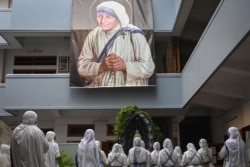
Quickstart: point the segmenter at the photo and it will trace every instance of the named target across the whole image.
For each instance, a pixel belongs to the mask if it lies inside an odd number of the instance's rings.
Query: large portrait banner
[[[70,63],[70,87],[96,88],[111,87],[147,87],[156,85],[154,55],[153,21],[151,0],[118,0],[114,1],[98,0],[74,0],[72,8],[72,21]]]

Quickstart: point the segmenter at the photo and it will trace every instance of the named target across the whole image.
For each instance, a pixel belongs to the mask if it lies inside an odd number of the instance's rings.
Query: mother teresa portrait
[[[155,65],[151,55],[151,51],[144,34],[142,30],[135,26],[129,23],[129,18],[125,8],[123,5],[115,1],[105,1],[96,6],[96,19],[99,25],[89,32],[84,42],[79,56],[77,62],[77,69],[79,76],[85,79],[85,87],[95,88],[98,87],[125,87],[148,86],[149,79],[154,73],[155,69]]]

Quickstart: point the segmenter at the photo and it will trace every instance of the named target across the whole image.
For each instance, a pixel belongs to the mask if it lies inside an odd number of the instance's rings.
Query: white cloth
[[[60,153],[58,144],[54,141],[55,135],[56,134],[52,131],[48,131],[46,134],[46,138],[49,144],[49,149],[47,153],[46,154],[46,162],[49,167],[59,167],[59,165],[57,161],[57,160],[60,156]]]
[[[98,149],[99,155],[99,165],[100,163],[99,167],[105,167],[107,158],[105,152],[101,149],[101,145],[100,141],[96,140],[95,142]]]
[[[177,156],[177,152],[173,149],[172,141],[168,138],[166,138],[163,143],[163,149],[160,151],[158,161],[158,165],[164,167],[171,167],[176,166],[178,158]]]
[[[115,143],[112,148],[112,151],[108,154],[108,158],[107,159],[106,164],[112,167],[114,166],[127,167],[127,155],[124,153],[121,145],[117,143]]]
[[[154,142],[153,147],[154,149],[151,153],[152,163],[153,167],[158,167],[158,160],[160,149],[160,143],[158,142]]]
[[[94,87],[131,86],[148,86],[148,78],[153,74],[154,70],[154,63],[151,56],[151,52],[146,40],[145,37],[138,33],[133,34],[133,45],[130,39],[132,37],[128,34],[121,36],[117,37],[112,47],[109,51],[109,53],[114,53],[120,56],[124,61],[126,65],[126,73],[119,71],[113,72],[109,71],[98,74],[99,67],[101,63],[97,63],[96,61],[100,53],[104,47],[108,40],[115,32],[104,32],[98,27],[91,31],[85,41],[85,42],[81,53],[79,57],[78,66],[78,70],[81,75],[89,79],[93,80],[90,86]],[[112,75],[115,77],[112,79]],[[112,84],[115,83],[115,85]]]
[[[197,151],[193,143],[188,143],[187,146],[187,150],[184,152],[183,157],[181,162],[181,166],[192,167],[203,167],[199,164],[201,164],[201,158],[197,155]]]
[[[236,127],[231,127],[228,129],[229,139],[227,139],[219,154],[221,158],[224,158],[224,161],[223,166],[226,167],[249,167],[249,161],[246,146],[244,142],[241,138],[239,131]]]
[[[176,167],[180,167],[181,165],[182,155],[182,151],[180,146],[175,146],[174,150],[177,152],[177,160]]]
[[[130,167],[137,167],[137,166],[141,167],[145,167],[150,165],[150,160],[148,158],[148,150],[147,150],[141,146],[141,139],[139,137],[135,137],[134,139],[133,146],[130,150],[129,148],[128,158],[128,162],[130,165]]]
[[[153,162],[150,151],[145,148],[145,144],[145,143],[142,139],[141,141],[141,147],[142,147],[146,149],[147,151],[147,166],[151,166],[153,163]],[[142,138],[140,137],[139,137],[140,139]]]
[[[10,146],[6,144],[2,144],[0,150],[0,167],[11,167],[10,154]]]
[[[99,165],[99,154],[98,149],[95,143],[95,134],[93,130],[91,129],[87,129],[84,134],[84,138],[81,141],[78,146],[77,153],[77,159],[78,167],[98,167]]]
[[[197,150],[197,155],[198,153],[199,157],[201,157],[201,165],[204,167],[213,167],[212,160],[212,149],[209,148],[207,143],[206,139],[200,139],[199,143],[200,147],[198,151]]]
[[[26,111],[23,116],[23,123],[22,123],[14,129],[11,142],[11,150],[13,161],[15,167],[46,167],[45,158],[45,153],[49,150],[49,146],[44,134],[35,124],[37,120],[37,115],[35,112],[31,111]]]
[[[129,22],[129,18],[125,8],[120,3],[113,1],[106,1],[101,3],[97,6],[97,10],[104,7],[104,8],[108,8],[112,10],[116,15],[118,18],[120,22],[122,27],[128,26]]]
[[[89,87],[106,87],[141,86],[147,86],[149,79],[152,75],[154,73],[155,65],[153,61],[150,48],[145,37],[140,33],[134,33],[130,34],[129,32],[124,33],[116,38],[112,46],[108,51],[107,55],[111,53],[115,53],[117,55],[122,58],[125,63],[126,67],[126,72],[122,71],[106,71],[98,74],[101,63],[97,62],[98,57],[109,40],[117,31],[117,29],[110,30],[105,32],[99,27],[97,27],[89,33],[84,42],[81,52],[79,56],[77,65],[78,67],[78,72],[80,76],[92,81]],[[123,7],[116,7],[120,5],[118,5],[113,1],[111,2],[103,2],[100,6],[108,7],[116,12],[116,14],[120,20],[119,20],[122,27],[128,27],[138,29],[137,27],[132,25],[128,24],[128,17],[125,12],[118,10]]]

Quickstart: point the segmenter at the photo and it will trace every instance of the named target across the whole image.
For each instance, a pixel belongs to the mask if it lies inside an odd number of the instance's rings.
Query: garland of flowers
[[[114,125],[114,134],[119,142],[120,137],[123,136],[125,128],[127,121],[134,113],[139,112],[143,114],[149,121],[152,126],[155,137],[155,140],[160,142],[161,140],[162,142],[163,135],[160,130],[160,129],[153,121],[150,115],[146,112],[139,109],[136,105],[131,105],[133,106],[126,106],[122,107],[120,111],[117,115],[116,117],[116,121]]]

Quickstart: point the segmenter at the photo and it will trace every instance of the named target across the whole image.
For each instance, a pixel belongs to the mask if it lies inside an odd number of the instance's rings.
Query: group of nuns
[[[159,142],[154,142],[153,147],[153,151],[147,150],[143,141],[140,136],[135,136],[133,142],[133,147],[129,149],[127,154],[124,153],[123,147],[121,144],[117,143],[114,144],[111,151],[107,156],[101,148],[100,142],[95,139],[95,132],[91,129],[86,129],[84,136],[78,146],[75,159],[77,167],[103,167],[107,166],[112,167],[177,167],[214,167],[213,160],[213,151],[209,147],[206,139],[202,138],[199,141],[199,149],[197,149],[193,143],[188,143],[186,147],[186,151],[182,152],[180,146],[173,147],[171,139],[167,138],[163,141],[162,150]],[[228,137],[220,151],[218,156],[222,159],[224,159],[223,167],[249,167],[249,163],[248,156],[245,143],[242,139],[239,132],[238,128],[234,127],[230,127],[228,130]]]
[[[179,146],[173,147],[172,142],[168,137],[163,142],[163,146],[162,150],[159,142],[155,142],[153,145],[154,150],[151,152],[145,148],[145,144],[140,136],[135,136],[133,142],[133,147],[129,149],[128,154],[126,155],[121,144],[117,143],[114,144],[111,151],[107,157],[101,148],[99,141],[95,139],[95,132],[91,129],[86,130],[83,138],[79,144],[77,149],[76,158],[76,163],[78,167],[103,167],[107,165],[111,167],[152,167],[161,167],[194,166],[201,165],[199,166],[212,165],[212,152],[210,148],[209,149],[205,139],[200,139],[200,145],[201,147],[197,152],[195,147],[192,143],[188,143],[187,148],[183,155]]]
[[[111,151],[107,156],[101,148],[101,142],[95,139],[95,133],[93,129],[87,129],[76,150],[75,162],[77,167],[102,167],[106,166],[115,167],[197,167],[213,167],[213,154],[211,148],[209,148],[206,139],[200,139],[199,144],[200,148],[197,150],[193,143],[188,143],[185,152],[182,152],[179,146],[173,147],[171,139],[167,138],[163,141],[162,150],[158,141],[153,144],[153,151],[151,152],[145,148],[145,144],[140,135],[134,136],[132,149],[131,147],[126,155],[124,152],[122,144],[116,143],[114,144]],[[43,133],[37,126],[37,114],[33,111],[26,111],[23,116],[23,122],[14,129],[12,136],[10,145],[1,144],[0,155],[0,167],[27,167],[59,167],[57,160],[60,156],[58,144],[54,141],[55,137],[55,132],[50,131],[46,133],[46,138]],[[242,139],[238,128],[234,127],[230,127],[228,130],[228,138],[224,143],[218,155],[222,159],[224,159],[223,167],[249,167],[249,161],[247,149],[245,142]]]

